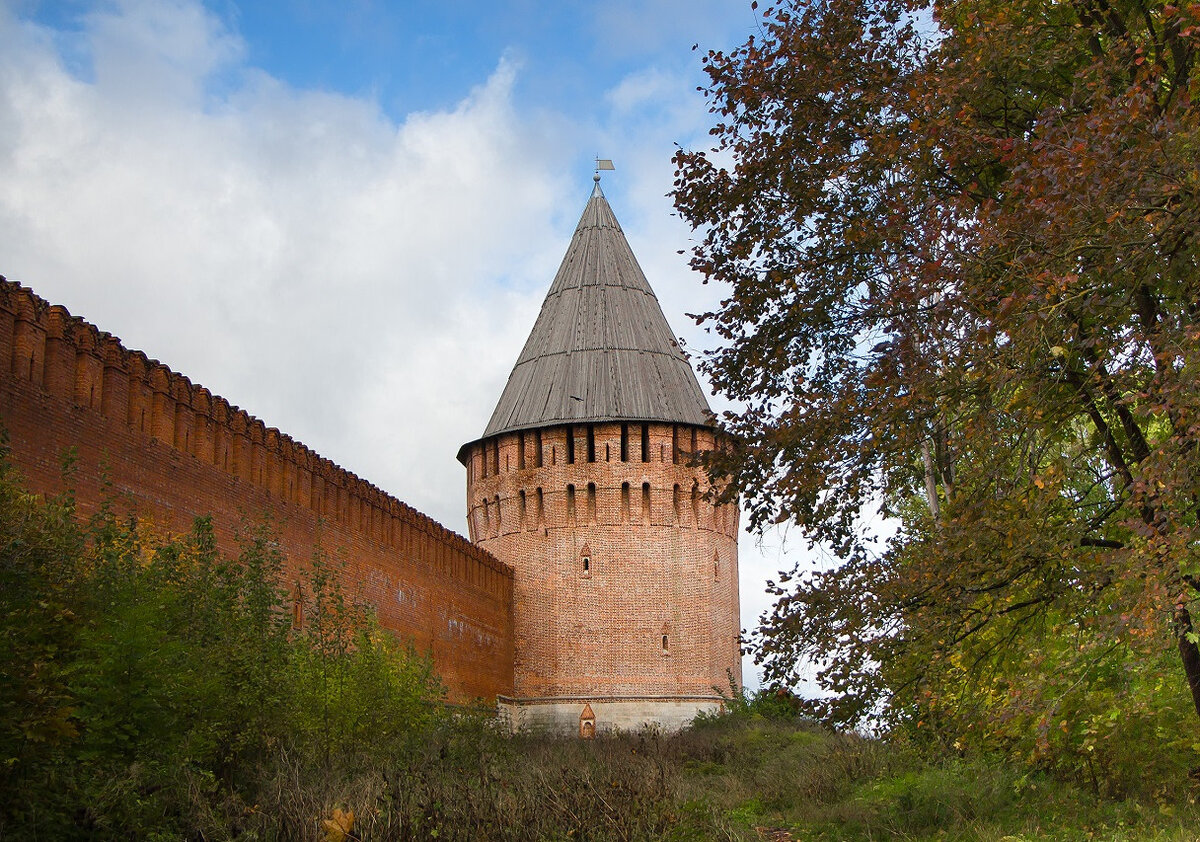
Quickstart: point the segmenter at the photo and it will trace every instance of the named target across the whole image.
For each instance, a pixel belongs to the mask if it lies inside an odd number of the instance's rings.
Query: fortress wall
[[[727,690],[729,669],[740,684],[739,617],[737,570],[738,508],[734,505],[715,506],[705,498],[709,483],[704,468],[691,464],[690,455],[716,446],[711,429],[654,423],[604,423],[509,433],[472,444],[467,452],[469,527],[472,539],[514,567],[517,605],[515,702],[533,705],[556,721],[565,710],[577,717],[584,701],[573,701],[560,711],[554,699],[603,700],[613,717],[608,725],[629,726],[654,699],[685,698],[694,711],[717,700],[713,686]]]
[[[513,689],[513,572],[491,554],[216,395],[57,306],[52,306],[23,286],[0,278],[0,422],[9,432],[14,461],[34,492],[63,491],[62,456],[71,447],[77,455],[72,482],[82,516],[92,514],[107,494],[175,532],[186,530],[197,515],[212,514],[220,549],[235,554],[238,532],[267,518],[278,531],[289,580],[298,584],[317,547],[345,564],[344,589],[376,605],[383,625],[432,656],[454,700],[491,699]]]

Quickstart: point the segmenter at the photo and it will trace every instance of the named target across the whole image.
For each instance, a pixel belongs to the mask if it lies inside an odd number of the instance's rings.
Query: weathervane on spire
[[[601,177],[599,172],[604,170],[611,171],[615,169],[612,159],[601,159],[597,157],[595,160],[595,167],[594,182],[599,183]]]

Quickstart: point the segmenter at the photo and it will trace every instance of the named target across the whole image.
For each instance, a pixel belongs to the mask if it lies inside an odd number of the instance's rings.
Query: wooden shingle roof
[[[512,431],[561,424],[612,421],[655,421],[709,426],[713,417],[692,369],[681,350],[613,212],[597,182],[530,334],[481,439]]]

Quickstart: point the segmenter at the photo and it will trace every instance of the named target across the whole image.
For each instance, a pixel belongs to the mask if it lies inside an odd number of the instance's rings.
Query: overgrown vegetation
[[[281,560],[266,529],[250,533],[237,560],[220,556],[204,519],[186,536],[170,539],[107,508],[85,526],[77,523],[70,495],[48,500],[26,493],[5,460],[0,462],[0,839],[476,840],[931,839],[1192,839],[1199,823],[1189,787],[1166,775],[1115,797],[969,753],[912,740],[890,742],[824,731],[804,719],[786,694],[731,699],[727,716],[703,718],[685,732],[667,737],[646,733],[587,741],[536,735],[504,736],[488,716],[446,708],[428,660],[399,647],[339,591],[329,561],[313,560],[303,628],[296,628],[279,582]]]
[[[444,723],[421,752],[372,770],[344,768],[341,780],[325,779],[312,789],[291,789],[279,814],[313,816],[324,804],[341,803],[356,810],[356,827],[365,839],[534,840],[817,840],[942,839],[1020,842],[1033,839],[1194,842],[1200,816],[1186,798],[1177,802],[1097,798],[1092,791],[959,752],[935,759],[920,746],[828,732],[765,697],[723,717],[704,719],[688,730],[668,737],[650,733],[601,737],[593,741],[533,735],[502,738],[481,719]]]
[[[370,614],[344,597],[328,561],[317,554],[312,563],[303,628],[295,628],[280,582],[282,558],[266,527],[248,533],[235,560],[216,551],[211,523],[201,518],[186,537],[161,537],[148,522],[120,518],[107,506],[85,526],[78,523],[70,494],[47,500],[25,493],[6,457],[0,452],[0,799],[0,838],[144,838],[154,833],[203,837],[233,835],[260,824],[257,805],[284,770],[300,775],[406,754],[440,721],[441,690],[428,659],[404,650],[375,624]]]

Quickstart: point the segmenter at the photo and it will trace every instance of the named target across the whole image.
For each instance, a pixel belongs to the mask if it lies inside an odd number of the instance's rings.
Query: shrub
[[[46,838],[144,836],[154,832],[183,834],[201,826],[220,827],[224,836],[248,821],[270,767],[284,757],[301,758],[303,763],[327,768],[334,753],[388,757],[430,729],[441,715],[441,691],[428,658],[417,657],[380,629],[370,612],[343,599],[329,564],[318,556],[309,583],[312,624],[294,632],[281,582],[282,557],[266,525],[250,531],[235,559],[217,552],[211,520],[201,517],[184,537],[160,536],[151,522],[120,518],[107,504],[87,526],[78,522],[70,494],[44,499],[26,493],[4,454],[0,452],[0,673],[0,838],[11,829]]]

